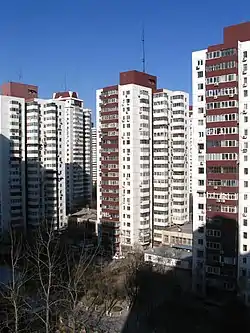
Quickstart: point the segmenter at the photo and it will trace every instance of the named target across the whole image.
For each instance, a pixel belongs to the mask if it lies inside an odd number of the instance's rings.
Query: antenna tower
[[[142,33],[142,63],[143,71],[145,74],[145,35],[144,30],[144,26],[143,24]]]

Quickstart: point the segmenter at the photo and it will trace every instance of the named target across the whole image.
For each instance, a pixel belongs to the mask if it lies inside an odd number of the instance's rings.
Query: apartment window
[[[204,209],[204,204],[198,204],[198,209]]]
[[[247,232],[243,232],[243,238],[246,239],[247,239]]]
[[[248,156],[246,155],[244,155],[244,161],[248,161]]]
[[[244,97],[247,97],[248,95],[248,90],[244,90]]]
[[[248,224],[247,223],[247,219],[243,219],[243,226],[247,226]]]
[[[198,120],[198,125],[203,125],[204,123],[204,121],[202,120]]]
[[[198,180],[198,184],[199,186],[203,186],[205,184],[204,180]]]
[[[247,175],[248,175],[248,168],[244,168],[244,174]]]
[[[247,245],[243,245],[243,251],[246,252],[247,250]]]
[[[248,187],[248,181],[244,181],[244,187]]]
[[[204,219],[204,218],[201,214],[199,217],[199,221],[203,221]]]
[[[244,135],[246,135],[247,137],[248,133],[248,129],[244,129]]]
[[[247,258],[245,256],[243,259],[243,264],[247,264]]]
[[[244,200],[248,200],[248,195],[246,194],[244,194]]]
[[[199,245],[203,245],[203,239],[198,239],[198,243]]]
[[[247,51],[243,51],[243,58],[247,58]]]
[[[204,108],[200,107],[199,109],[198,107],[198,113],[204,113]]]
[[[247,207],[244,207],[244,212],[246,215],[247,211]]]
[[[204,174],[204,168],[199,168],[198,171],[199,174]]]
[[[199,103],[200,102],[204,101],[204,96],[203,95],[199,95],[198,98]]]
[[[199,83],[198,86],[198,90],[200,90],[204,88],[204,87],[203,83]]]
[[[248,117],[246,116],[244,116],[244,121],[245,123],[248,122]]]
[[[197,72],[198,78],[202,78],[203,76],[203,71],[199,71]]]

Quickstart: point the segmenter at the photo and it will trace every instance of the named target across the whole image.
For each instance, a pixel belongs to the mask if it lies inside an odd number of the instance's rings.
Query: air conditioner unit
[[[247,114],[247,111],[245,110],[244,109],[242,113],[244,114]]]
[[[245,71],[242,72],[243,75],[246,75],[247,73],[246,69]]]
[[[245,83],[244,82],[243,87],[247,87],[247,83]]]
[[[221,200],[219,199],[217,199],[216,202],[221,202]]]
[[[234,97],[234,94],[229,94],[229,97],[232,97],[230,98]]]
[[[214,85],[217,86],[219,85],[219,82],[215,82]]]
[[[196,66],[196,70],[199,70],[200,68],[200,66]]]
[[[214,99],[217,99],[219,97],[216,95],[215,94]]]
[[[247,136],[245,135],[241,137],[244,139],[247,139]]]
[[[243,154],[244,153],[247,153],[247,149],[242,149]]]
[[[247,60],[247,58],[245,56],[242,60],[242,62],[246,62]]]
[[[200,162],[200,165],[203,166],[204,164],[204,162]]]
[[[218,187],[216,186],[214,186],[214,189],[218,189]]]
[[[245,213],[242,214],[243,217],[247,217],[247,214]]]

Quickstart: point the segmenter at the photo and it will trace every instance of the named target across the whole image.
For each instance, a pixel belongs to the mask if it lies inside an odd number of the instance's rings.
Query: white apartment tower
[[[181,225],[189,221],[189,171],[187,166],[189,165],[188,154],[188,148],[189,126],[188,128],[189,97],[187,93],[179,91],[172,91],[165,89],[159,89],[154,93],[153,114],[153,168],[154,172],[153,179],[153,223],[154,229],[153,240],[155,245],[162,243],[162,231],[172,225]]]
[[[196,291],[211,297],[222,298],[226,295],[240,294],[246,303],[250,304],[250,286],[249,282],[250,270],[250,189],[250,170],[249,166],[250,156],[249,143],[250,145],[249,126],[250,92],[249,88],[250,80],[250,22],[224,28],[224,42],[193,53],[192,58],[193,94],[193,235],[193,286]]]
[[[22,158],[22,151],[25,141],[21,134],[24,130],[25,103],[24,99],[6,96],[0,96],[0,236],[4,234],[8,230],[10,225],[18,228],[23,226],[25,219],[24,199],[25,195],[25,167]]]
[[[91,111],[87,109],[84,109],[83,100],[79,99],[77,92],[67,91],[69,92],[58,92],[53,94],[53,99],[57,101],[63,102],[65,114],[64,116],[65,130],[65,135],[63,147],[65,156],[66,190],[67,213],[72,213],[78,206],[90,202],[91,196],[91,191],[90,176],[91,172],[90,157],[91,150],[90,145],[90,133]]]
[[[164,89],[156,90],[156,77],[136,71],[131,71],[120,74],[120,85],[108,87],[97,91],[97,205],[98,221],[102,230],[103,239],[108,233],[113,240],[111,246],[114,251],[119,252],[136,245],[146,247],[153,243],[156,245],[161,243],[163,230],[172,224],[183,224],[189,220],[188,202],[189,202],[188,172],[185,167],[187,163],[188,111],[189,103],[187,94],[179,91],[171,91]]]
[[[66,198],[65,175],[65,153],[64,149],[65,127],[65,116],[64,103],[59,101],[49,100],[35,99],[26,103],[25,118],[25,144],[23,160],[25,164],[26,180],[26,196],[25,203],[26,217],[28,226],[37,227],[43,219],[47,220],[49,223],[53,223],[56,229],[64,227],[66,223]]]
[[[92,181],[93,185],[96,185],[97,179],[97,136],[96,127],[92,127],[91,130],[91,141],[92,159]]]
[[[73,206],[77,200],[85,199],[88,203],[91,198],[91,138],[90,134],[91,116],[91,110],[83,108],[82,102],[74,92],[56,93],[52,99],[37,99],[37,87],[11,82],[2,87],[3,94],[0,98],[0,163],[1,167],[0,176],[0,234],[2,235],[12,226],[16,228],[36,227],[44,220],[54,224],[55,229],[63,228],[67,223],[66,209]]]

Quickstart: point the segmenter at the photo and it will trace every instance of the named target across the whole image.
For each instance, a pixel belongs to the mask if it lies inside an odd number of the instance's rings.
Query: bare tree
[[[56,314],[60,306],[60,297],[58,300],[58,295],[60,292],[59,288],[62,275],[64,261],[62,249],[58,237],[54,230],[54,226],[46,222],[40,227],[35,236],[34,241],[29,246],[29,261],[35,273],[35,278],[34,280],[36,288],[36,292],[32,294],[32,299],[25,303],[29,306],[31,314],[39,319],[46,333],[50,332],[54,329]]]
[[[93,282],[96,277],[95,274],[95,270],[93,265],[93,261],[97,253],[98,249],[93,253],[89,253],[86,249],[82,248],[81,253],[76,253],[71,249],[67,249],[66,260],[66,268],[65,277],[60,287],[63,297],[62,295],[63,312],[62,317],[66,317],[66,321],[67,325],[71,330],[73,332],[79,332],[79,329],[88,325],[87,320],[89,316],[85,315],[91,310],[83,303],[86,299],[87,293],[89,289],[93,286]]]
[[[6,259],[5,272],[6,277],[6,281],[1,282],[0,289],[0,293],[2,297],[2,301],[6,308],[7,321],[6,319],[3,324],[10,329],[8,331],[18,333],[26,331],[27,333],[27,327],[23,328],[22,329],[22,325],[25,319],[26,313],[24,304],[25,294],[25,286],[28,282],[30,278],[27,262],[25,256],[25,246],[22,235],[18,235],[14,230],[10,230],[9,234],[10,244],[8,254]]]
[[[135,248],[133,252],[132,253],[128,255],[124,262],[125,268],[126,266],[125,273],[124,286],[127,298],[129,302],[129,307],[131,307],[135,301],[138,295],[139,287],[138,274],[139,276],[140,271],[144,264],[142,251],[138,248]]]

